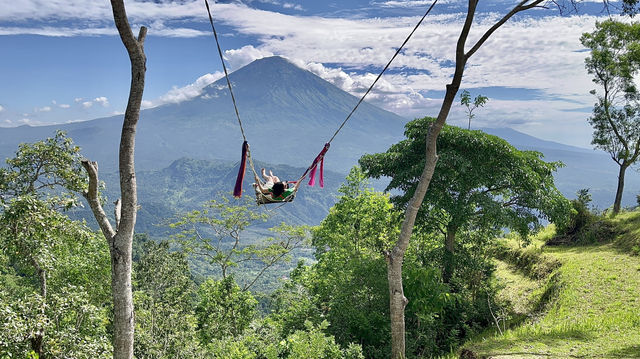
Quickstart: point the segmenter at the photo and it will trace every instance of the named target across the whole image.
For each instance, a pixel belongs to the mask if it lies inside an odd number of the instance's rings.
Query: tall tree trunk
[[[436,148],[436,140],[445,123],[460,86],[465,66],[468,60],[486,41],[494,32],[516,13],[538,6],[544,0],[522,0],[510,11],[485,32],[469,50],[465,53],[465,46],[474,17],[478,0],[469,0],[466,19],[456,45],[456,63],[452,82],[446,86],[445,96],[436,120],[431,126],[426,137],[426,146],[425,165],[413,196],[407,206],[399,237],[392,250],[386,253],[390,299],[390,312],[392,343],[392,359],[405,359],[405,332],[404,309],[408,302],[403,292],[402,279],[402,262],[411,237],[416,217],[432,178],[438,158]]]
[[[445,247],[443,262],[443,269],[442,278],[444,283],[449,283],[453,275],[454,267],[454,252],[455,246],[456,228],[447,228],[445,239]]]
[[[141,27],[138,37],[134,37],[128,22],[123,0],[111,0],[115,23],[122,41],[128,53],[131,64],[131,82],[128,102],[124,117],[119,150],[119,166],[121,197],[121,202],[116,204],[116,229],[112,228],[99,200],[98,189],[98,172],[97,163],[83,160],[83,164],[89,175],[89,190],[84,194],[109,245],[111,255],[112,277],[112,292],[114,311],[113,359],[133,359],[134,323],[134,312],[132,296],[131,271],[132,267],[132,247],[137,207],[137,191],[134,161],[135,137],[145,82],[146,64],[146,56],[144,52],[144,43],[147,28]]]
[[[621,207],[621,202],[623,194],[625,174],[628,167],[625,163],[621,164],[619,170],[617,187],[616,194],[613,207],[613,215],[617,215],[620,211]]]

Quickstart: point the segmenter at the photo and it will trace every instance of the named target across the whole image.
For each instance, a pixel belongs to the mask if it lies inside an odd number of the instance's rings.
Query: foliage
[[[214,339],[220,339],[229,336],[236,336],[241,334],[248,326],[255,316],[257,302],[250,292],[241,290],[231,275],[219,281],[210,279],[201,284],[198,290],[198,303],[195,310],[198,322],[198,328],[202,342],[207,343]]]
[[[571,244],[592,244],[603,241],[613,236],[616,230],[611,220],[603,214],[596,213],[594,210],[589,208],[591,197],[587,189],[578,190],[577,198],[571,201],[573,209],[569,220],[565,225],[557,226],[556,235],[547,241],[548,245]]]
[[[262,212],[247,200],[231,204],[230,200],[225,196],[220,195],[221,200],[212,200],[204,205],[202,210],[195,210],[186,214],[169,226],[181,231],[172,237],[181,247],[184,251],[197,257],[206,259],[208,263],[217,267],[222,278],[225,279],[231,274],[232,270],[241,264],[254,266],[251,275],[243,276],[242,290],[247,290],[253,286],[268,269],[282,262],[290,261],[292,251],[298,249],[306,242],[308,229],[304,226],[296,227],[284,224],[270,229],[276,236],[266,238],[260,244],[248,243],[246,230],[254,223],[267,220],[268,215]]]
[[[0,281],[7,285],[0,286],[0,303],[2,322],[10,324],[0,328],[0,337],[6,338],[0,346],[0,354],[23,356],[31,349],[42,357],[59,357],[63,354],[78,358],[98,358],[111,356],[108,336],[106,330],[108,322],[104,308],[108,299],[109,267],[106,245],[82,223],[72,221],[60,213],[52,209],[50,204],[31,195],[23,195],[9,200],[0,216],[0,247],[5,257],[7,269],[0,271]],[[85,254],[85,248],[93,251]]]
[[[313,231],[313,244],[316,249],[317,262],[304,280],[310,293],[331,325],[329,330],[342,345],[357,341],[361,343],[366,358],[378,358],[388,353],[387,347],[389,338],[388,285],[386,275],[386,267],[383,252],[390,248],[390,241],[398,234],[399,222],[399,213],[393,208],[388,196],[374,191],[369,187],[363,172],[356,166],[347,177],[347,182],[338,190],[343,194],[322,223]]]
[[[570,204],[555,187],[552,174],[561,164],[543,162],[541,153],[530,151],[519,151],[504,140],[478,131],[471,131],[445,125],[437,141],[439,157],[434,174],[417,218],[418,223],[429,231],[440,232],[444,235],[445,249],[442,261],[444,282],[450,282],[455,275],[460,276],[458,261],[466,257],[454,254],[462,249],[461,242],[466,239],[475,239],[481,244],[496,236],[498,231],[506,227],[519,233],[525,238],[531,232],[541,228],[540,219],[544,218],[553,222],[564,223],[570,211]],[[393,145],[387,152],[364,156],[359,160],[367,174],[378,179],[383,176],[392,178],[386,190],[401,192],[391,199],[399,208],[404,208],[414,193],[424,165],[425,157],[424,137],[434,119],[426,117],[408,123],[405,132],[407,139]]]
[[[471,102],[471,96],[468,90],[463,90],[460,95],[460,99],[461,105],[466,106],[467,116],[469,121],[468,124],[468,129],[470,129],[471,121],[476,115],[472,112],[479,107],[483,107],[488,101],[488,97],[481,95],[477,95]]]
[[[585,60],[585,66],[589,74],[593,76],[593,82],[600,87],[600,91],[592,90],[591,93],[597,96],[598,101],[593,107],[593,115],[588,119],[594,129],[592,145],[609,153],[611,157],[620,167],[619,181],[614,204],[614,214],[619,213],[624,183],[624,174],[627,168],[636,163],[640,155],[640,95],[634,80],[640,69],[640,23],[626,23],[610,19],[603,22],[596,23],[596,30],[591,33],[584,33],[581,38],[582,44],[592,51]]]
[[[228,359],[296,359],[300,358],[321,359],[364,359],[360,345],[350,344],[344,348],[340,347],[331,336],[324,333],[329,324],[325,321],[317,325],[307,321],[304,328],[282,336],[279,332],[277,325],[269,321],[265,321],[251,328],[241,336],[233,338],[229,337],[215,340],[208,344],[208,349],[213,358]]]
[[[440,228],[450,224],[459,227],[483,228],[510,227],[525,236],[534,228],[539,228],[539,216],[555,222],[564,222],[569,211],[569,203],[554,186],[552,173],[562,165],[556,162],[547,163],[541,159],[542,154],[532,151],[519,151],[504,140],[478,131],[470,131],[451,126],[445,126],[437,141],[439,159],[425,201],[421,218],[444,224],[435,226]],[[392,197],[393,202],[404,207],[412,196],[423,166],[424,158],[424,139],[429,125],[434,119],[426,117],[408,123],[405,132],[407,139],[393,145],[387,152],[363,156],[360,162],[367,174],[375,178],[386,176],[392,179],[386,190],[400,190],[402,194]]]
[[[134,298],[136,321],[134,351],[136,358],[196,358],[201,356],[202,351],[197,340],[197,319],[193,310],[195,299],[195,286],[191,278],[187,259],[185,254],[181,252],[170,252],[168,242],[158,243],[147,241],[142,244],[140,256],[134,267]]]
[[[0,203],[5,203],[12,198],[24,195],[31,195],[41,199],[50,196],[61,189],[65,190],[56,201],[58,206],[67,209],[76,204],[76,198],[75,193],[81,192],[87,188],[88,184],[81,167],[79,149],[63,131],[57,131],[54,137],[30,144],[21,144],[14,158],[6,160],[7,166],[0,169]]]
[[[389,196],[370,189],[363,172],[357,166],[351,172],[341,190],[342,195],[325,220],[313,232],[313,243],[316,250],[317,263],[307,267],[301,264],[292,272],[290,281],[274,295],[273,313],[269,317],[280,325],[285,335],[305,328],[304,317],[317,325],[325,319],[330,323],[327,330],[343,348],[352,342],[360,342],[365,358],[389,358],[389,295],[384,251],[390,250],[389,244],[399,227],[399,213],[389,201]],[[461,236],[462,273],[468,280],[458,293],[452,293],[450,287],[442,283],[438,266],[442,259],[442,244],[434,234],[420,227],[415,233],[404,263],[404,290],[408,300],[406,324],[407,328],[407,358],[426,357],[441,354],[487,323],[489,316],[486,304],[487,279],[492,268],[488,263],[487,249],[477,246],[477,240]]]

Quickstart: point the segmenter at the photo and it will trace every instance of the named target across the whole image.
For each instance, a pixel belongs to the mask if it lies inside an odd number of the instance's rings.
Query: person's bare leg
[[[269,182],[270,180],[269,176],[266,175],[265,167],[261,169],[261,174],[265,181],[265,182]]]
[[[266,172],[264,168],[262,168],[261,171],[261,173],[266,182],[276,183],[281,181],[280,180],[277,176],[274,176],[271,170],[270,169],[269,174],[270,175],[266,175]]]

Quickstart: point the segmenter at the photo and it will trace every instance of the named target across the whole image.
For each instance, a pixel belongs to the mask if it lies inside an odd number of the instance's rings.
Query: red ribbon
[[[242,154],[239,171],[237,177],[236,183],[234,189],[234,194],[233,192],[234,197],[239,198],[242,196],[242,190],[243,180],[245,175],[246,169],[246,165],[248,150],[248,142],[244,140],[242,147]]]
[[[323,172],[324,156],[328,150],[331,144],[326,143],[323,149],[314,160],[311,166],[311,173],[310,175],[309,186],[315,186],[315,178],[318,161],[320,163],[319,180],[319,184],[322,189],[324,187]]]

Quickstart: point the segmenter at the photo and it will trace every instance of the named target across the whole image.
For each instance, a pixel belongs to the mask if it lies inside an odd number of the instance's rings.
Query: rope
[[[240,128],[242,135],[244,141],[247,141],[245,134],[239,114],[234,94],[233,93],[231,83],[229,79],[228,73],[223,57],[216,30],[215,29],[209,5],[208,0],[204,0],[207,9],[210,22],[212,28],[216,43],[218,52],[221,60],[225,76],[229,91],[230,92],[234,108]]]
[[[393,56],[365,93],[360,99],[353,109],[335,132],[331,138],[328,142],[330,144],[343,127],[366,97],[383,74],[388,68],[392,62],[396,57],[414,33],[418,28],[434,6],[438,0],[434,0],[434,1],[420,20],[402,44],[397,50]]]

